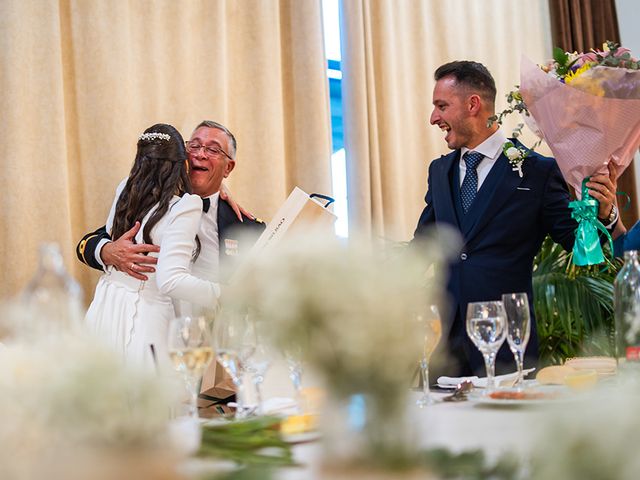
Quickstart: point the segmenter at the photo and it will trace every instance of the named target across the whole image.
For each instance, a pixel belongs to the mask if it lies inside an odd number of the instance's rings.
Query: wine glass
[[[254,386],[256,401],[256,413],[260,415],[264,414],[263,403],[263,398],[261,386],[264,381],[265,375],[271,364],[270,356],[263,346],[259,343],[255,353],[251,358],[245,368],[246,372],[251,373],[251,380]]]
[[[432,354],[440,340],[442,332],[441,322],[438,310],[435,305],[430,305],[426,313],[416,316],[424,337],[423,349],[423,353],[419,363],[421,373],[423,390],[422,396],[415,402],[420,408],[435,403],[430,394],[429,384],[429,364]]]
[[[288,367],[289,377],[294,388],[297,406],[300,413],[302,413],[306,410],[303,399],[302,390],[302,380],[303,370],[301,358],[302,352],[299,346],[289,346],[284,352],[284,356]]]
[[[179,316],[173,319],[169,324],[168,343],[168,352],[175,369],[182,373],[185,383],[190,395],[189,416],[193,418],[198,418],[197,400],[199,392],[200,381],[203,374],[213,357],[213,353],[208,325],[204,317]]]
[[[495,387],[495,366],[496,356],[499,349],[504,342],[506,335],[506,315],[503,303],[500,301],[486,301],[482,302],[473,302],[468,304],[467,310],[466,327],[467,333],[470,338],[483,355],[487,374],[487,391],[492,391]]]
[[[231,313],[227,312],[217,321],[214,327],[214,346],[217,359],[230,376],[236,388],[236,419],[247,418],[249,411],[245,408],[244,393],[244,376],[246,364],[255,351],[257,342],[255,326],[248,314],[235,312]]]
[[[526,293],[511,293],[502,295],[502,299],[507,316],[507,341],[516,361],[518,373],[517,379],[514,386],[520,389],[523,383],[523,360],[524,354],[530,335],[530,313],[528,299]]]
[[[266,336],[265,329],[267,325],[266,322],[257,321],[252,325],[255,330],[255,336],[257,341],[254,354],[249,358],[245,365],[245,371],[251,374],[251,380],[254,386],[256,401],[256,413],[261,416],[264,412],[261,386],[264,381],[265,375],[271,364],[273,353],[268,347],[265,337]]]

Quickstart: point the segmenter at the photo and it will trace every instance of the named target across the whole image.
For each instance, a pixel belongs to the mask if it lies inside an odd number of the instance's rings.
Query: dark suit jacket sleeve
[[[418,237],[427,231],[429,226],[435,222],[435,213],[432,205],[431,186],[432,171],[433,161],[429,168],[428,183],[427,194],[426,192],[425,199],[426,205],[421,214],[414,234],[414,238]]]
[[[95,269],[102,271],[103,269],[99,262],[95,259],[95,251],[100,241],[104,239],[111,240],[110,236],[106,231],[106,226],[102,226],[95,231],[85,235],[78,244],[76,248],[76,253],[79,260],[83,263]]]
[[[545,186],[543,199],[542,222],[545,230],[552,238],[557,243],[561,245],[564,249],[568,251],[572,250],[575,239],[575,231],[577,227],[577,223],[571,216],[571,211],[568,205],[570,201],[570,195],[567,186],[556,162],[553,160],[551,165]]]

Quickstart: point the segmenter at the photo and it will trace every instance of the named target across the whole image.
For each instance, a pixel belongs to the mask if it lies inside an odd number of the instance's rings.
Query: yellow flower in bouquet
[[[583,66],[574,71],[570,71],[565,77],[564,79],[566,84],[569,84],[583,73],[591,68],[591,63],[585,63]]]

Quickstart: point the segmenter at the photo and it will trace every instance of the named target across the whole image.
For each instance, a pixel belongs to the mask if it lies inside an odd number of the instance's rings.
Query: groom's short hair
[[[437,81],[446,77],[451,77],[455,78],[457,84],[467,88],[472,91],[479,94],[483,99],[491,105],[495,105],[496,91],[495,82],[489,70],[482,64],[478,62],[462,60],[464,61],[455,61],[447,63],[439,67],[434,74],[434,79]]]

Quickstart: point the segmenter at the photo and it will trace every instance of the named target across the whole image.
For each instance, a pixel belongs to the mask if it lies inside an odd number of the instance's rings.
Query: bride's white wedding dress
[[[192,254],[195,248],[195,238],[198,231],[202,213],[202,199],[196,195],[185,194],[181,197],[174,197],[167,212],[153,228],[151,232],[152,243],[161,247],[158,257],[155,273],[147,273],[148,281],[140,281],[110,266],[99,280],[93,300],[87,312],[86,321],[90,329],[110,345],[122,353],[127,362],[153,368],[168,365],[169,360],[167,346],[168,324],[175,314],[173,300],[180,300],[214,308],[220,295],[219,284],[194,277],[191,273]],[[116,204],[126,182],[125,178],[118,187],[106,225],[107,231],[111,233]],[[136,243],[142,243],[143,228],[157,205],[145,217],[136,238]],[[152,355],[151,344],[155,348],[156,360]]]

